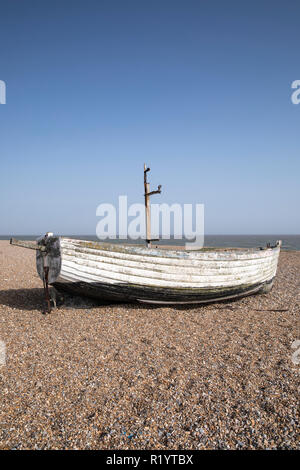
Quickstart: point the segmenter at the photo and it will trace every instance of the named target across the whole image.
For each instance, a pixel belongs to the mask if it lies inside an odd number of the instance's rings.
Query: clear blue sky
[[[99,0],[22,1],[0,0],[0,77],[7,85],[7,104],[0,106],[0,234],[39,234],[49,230],[57,233],[94,234],[97,221],[95,213],[97,205],[102,202],[115,203],[119,194],[128,194],[129,202],[143,202],[143,162],[151,166],[151,184],[163,184],[163,193],[152,202],[205,203],[206,234],[300,233],[300,155],[300,106],[291,103],[291,83],[300,78],[299,44],[300,34],[300,1],[161,1]]]

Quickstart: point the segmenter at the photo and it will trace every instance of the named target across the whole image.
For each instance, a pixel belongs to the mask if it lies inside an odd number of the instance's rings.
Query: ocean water
[[[282,240],[282,249],[287,250],[300,250],[300,235],[273,235],[206,235],[204,239],[204,247],[240,247],[244,248],[259,247],[263,247],[270,242],[273,246],[277,240]],[[34,240],[41,235],[0,235],[0,240],[7,240],[13,237],[22,240]],[[185,244],[185,240],[170,239],[172,240],[162,240],[159,242],[154,242],[155,245],[164,244],[168,244],[180,246]],[[93,235],[65,235],[71,238],[84,239],[86,240],[97,241],[97,237]],[[130,243],[145,244],[144,240],[121,240],[117,239],[115,240],[106,240],[112,243]]]

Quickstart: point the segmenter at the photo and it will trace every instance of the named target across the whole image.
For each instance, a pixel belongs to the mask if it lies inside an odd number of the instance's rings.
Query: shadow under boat
[[[66,288],[66,286],[60,285],[51,288],[51,299],[55,298],[57,312],[61,309],[83,309],[87,310],[107,306],[125,306],[135,310],[140,309],[150,310],[168,307],[178,311],[185,310],[187,311],[193,309],[207,306],[207,303],[185,304],[173,304],[137,303],[133,300],[124,301],[116,299],[115,300],[89,296],[84,292],[80,295],[79,290],[74,291],[70,288]],[[25,311],[32,311],[39,310],[44,312],[45,302],[44,288],[25,288],[23,289],[9,289],[0,291],[0,305],[4,305],[8,307]],[[242,296],[233,298],[211,301],[208,303],[219,303],[225,307],[233,302],[238,301]],[[251,294],[244,294],[245,297]]]

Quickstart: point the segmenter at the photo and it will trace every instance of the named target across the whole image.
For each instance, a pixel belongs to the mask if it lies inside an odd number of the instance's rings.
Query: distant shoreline
[[[262,246],[266,246],[267,243],[275,244],[277,240],[282,240],[282,251],[300,251],[300,235],[273,234],[255,235],[235,235],[205,235],[204,240],[204,247],[235,248],[252,248]],[[17,235],[13,234],[11,235],[0,235],[0,240],[8,240],[12,237],[25,240],[35,240],[41,235]],[[154,245],[160,245],[162,246],[168,244],[182,246],[190,240],[182,239],[174,239],[174,237],[169,240],[161,240]],[[116,243],[143,244],[144,240],[140,239],[136,240],[126,240],[116,238],[118,239],[112,239],[102,240],[106,243]],[[71,235],[67,234],[66,236],[71,238],[84,239],[94,241],[101,241],[94,235]]]

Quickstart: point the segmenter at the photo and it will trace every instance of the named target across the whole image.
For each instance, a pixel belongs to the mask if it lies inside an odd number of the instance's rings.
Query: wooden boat
[[[272,287],[276,272],[281,242],[272,247],[252,249],[225,249],[190,251],[104,243],[79,240],[63,237],[46,236],[38,242],[38,246],[46,248],[45,252],[37,249],[37,270],[41,280],[45,280],[45,263],[48,267],[48,282],[57,288],[101,299],[122,302],[142,302],[158,304],[181,304],[202,303],[233,298],[256,293],[267,293]]]
[[[172,248],[152,247],[150,220],[150,196],[161,192],[161,186],[155,191],[150,192],[147,173],[150,169],[144,166],[144,173],[146,228],[146,247],[77,240],[65,237],[55,237],[52,233],[48,233],[35,244],[14,240],[10,240],[13,244],[37,250],[37,271],[44,284],[47,303],[50,312],[50,299],[47,284],[51,284],[57,288],[105,300],[120,302],[138,302],[158,304],[184,304],[203,303],[234,298],[252,294],[266,293],[271,289],[276,273],[281,243],[279,240],[274,247],[247,249],[207,249],[188,251]]]

